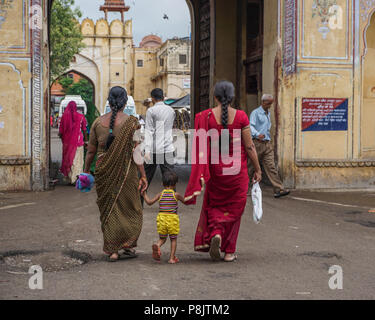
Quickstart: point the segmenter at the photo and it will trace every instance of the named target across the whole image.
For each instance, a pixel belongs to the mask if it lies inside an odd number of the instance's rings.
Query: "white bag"
[[[262,218],[263,213],[262,206],[262,192],[258,182],[253,185],[252,192],[253,212],[253,218],[255,223],[258,224],[259,224]]]

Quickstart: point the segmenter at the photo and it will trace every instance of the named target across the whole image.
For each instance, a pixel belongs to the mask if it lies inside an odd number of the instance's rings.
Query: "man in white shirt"
[[[174,171],[174,159],[173,132],[173,128],[175,117],[175,113],[173,109],[164,103],[164,94],[162,90],[158,88],[151,91],[151,95],[153,106],[147,109],[145,129],[146,133],[145,140],[145,157],[146,161],[145,168],[147,178],[149,185],[150,185],[158,165],[159,165],[163,175],[163,173],[168,170]]]

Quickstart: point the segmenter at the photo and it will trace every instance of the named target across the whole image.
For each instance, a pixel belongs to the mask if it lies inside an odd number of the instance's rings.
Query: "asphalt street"
[[[157,238],[156,225],[157,205],[144,208],[144,223],[138,246],[138,257],[109,263],[102,252],[102,237],[95,191],[86,194],[78,192],[74,187],[59,185],[53,190],[45,192],[0,193],[0,299],[197,299],[218,299],[222,300],[241,299],[375,299],[375,192],[320,192],[294,191],[289,197],[274,200],[271,188],[263,185],[263,204],[264,214],[262,222],[258,225],[253,222],[250,196],[242,221],[237,247],[238,259],[235,263],[212,262],[207,254],[194,252],[193,247],[194,236],[202,202],[200,197],[196,206],[180,206],[181,232],[178,241],[177,254],[181,262],[176,265],[168,265],[169,242],[165,245],[161,263],[154,261],[151,256],[151,245]],[[28,271],[31,265],[40,265],[43,269],[43,290],[30,290],[29,283],[30,275]],[[332,266],[339,266],[343,273],[343,290],[332,290],[329,286],[331,274],[327,273]],[[183,194],[189,177],[190,166],[178,166],[177,170],[180,180],[177,190]],[[150,187],[150,195],[154,194],[161,189],[160,170]]]

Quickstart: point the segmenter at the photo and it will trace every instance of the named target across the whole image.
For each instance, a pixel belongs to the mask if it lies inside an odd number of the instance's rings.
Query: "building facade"
[[[146,109],[143,104],[144,100],[150,97],[151,90],[155,88],[153,81],[151,80],[151,76],[156,73],[157,63],[156,59],[158,50],[162,44],[161,38],[154,35],[150,35],[143,38],[139,46],[140,47],[134,47],[134,55],[133,62],[134,60],[133,79],[134,83],[133,92],[133,97],[136,105],[137,113],[144,115],[146,114]]]
[[[187,0],[192,19],[192,112],[196,113],[213,105],[212,88],[216,81],[226,79],[235,83],[237,92],[236,106],[249,112],[258,106],[261,93],[271,93],[277,98],[273,111],[273,140],[278,164],[286,185],[292,188],[375,188],[375,129],[374,125],[375,107],[375,81],[373,69],[375,65],[375,0],[233,0]],[[0,190],[44,190],[48,188],[49,146],[48,26],[51,0],[5,0],[0,3]],[[124,42],[124,32],[119,21],[110,26],[103,21],[91,27],[91,33],[104,35],[113,31],[110,54],[119,64],[129,61],[117,48]],[[117,76],[114,68],[103,69],[97,76],[108,77],[110,85],[121,84],[129,86],[124,65],[124,71]],[[105,40],[92,36],[91,42]],[[105,54],[97,52],[94,57]]]
[[[155,73],[151,76],[151,80],[154,82],[154,86],[163,89],[166,97],[171,98],[181,98],[190,93],[191,67],[191,43],[189,38],[183,39],[172,39],[165,41],[158,51],[156,59],[157,68]]]
[[[89,80],[94,86],[95,95],[94,99],[97,109],[102,113],[104,110],[110,88],[114,86],[120,86],[125,87],[128,91],[131,90],[133,74],[132,75],[133,65],[133,46],[132,21],[130,20],[123,22],[119,20],[113,20],[110,24],[106,19],[101,19],[96,22],[86,17],[81,24],[81,30],[85,47],[74,58],[74,59],[66,73],[79,73]]]

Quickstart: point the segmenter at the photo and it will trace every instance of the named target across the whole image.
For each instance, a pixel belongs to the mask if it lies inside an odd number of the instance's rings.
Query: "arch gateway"
[[[192,106],[193,114],[213,105],[212,86],[217,80],[226,79],[235,83],[237,92],[236,105],[249,112],[258,106],[260,96],[264,93],[271,93],[277,98],[273,111],[273,139],[279,167],[286,185],[292,188],[365,188],[375,187],[375,79],[371,70],[375,64],[374,17],[375,1],[361,0],[232,0],[186,0],[191,11],[193,35]],[[49,11],[53,0],[3,0],[0,6],[0,190],[46,190],[49,186],[49,56],[48,37]]]

